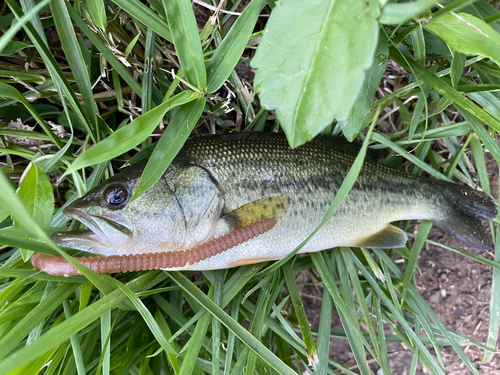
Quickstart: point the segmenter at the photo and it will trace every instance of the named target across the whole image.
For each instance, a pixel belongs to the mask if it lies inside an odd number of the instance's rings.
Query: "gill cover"
[[[133,202],[128,201],[138,186],[143,164],[126,169],[90,191],[86,195],[72,203],[64,212],[68,216],[80,221],[90,229],[86,232],[60,232],[53,235],[52,239],[59,245],[105,255],[122,255],[149,252],[183,250],[204,242],[214,236],[219,221],[223,203],[222,192],[218,189],[217,184],[206,170],[198,166],[171,166],[166,174],[149,190]]]

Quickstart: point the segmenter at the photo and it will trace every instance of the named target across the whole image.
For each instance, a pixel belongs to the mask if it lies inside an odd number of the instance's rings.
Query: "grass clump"
[[[282,2],[253,0],[247,4],[174,1],[94,0],[85,2],[6,0],[0,19],[0,63],[0,157],[0,374],[20,373],[107,374],[221,374],[254,373],[293,374],[297,372],[367,374],[377,368],[390,375],[387,341],[401,342],[414,353],[411,374],[422,364],[433,374],[445,374],[442,348],[450,345],[473,374],[479,373],[461,348],[473,344],[484,350],[484,362],[491,360],[496,346],[499,321],[491,319],[487,343],[480,343],[446,329],[419,293],[414,271],[432,223],[422,222],[413,246],[392,250],[343,248],[232,269],[191,273],[154,271],[106,276],[84,270],[85,276],[67,278],[50,276],[33,270],[28,260],[34,251],[69,256],[49,241],[49,235],[68,222],[61,209],[128,163],[150,156],[136,197],[157,182],[188,137],[230,131],[283,129],[294,147],[321,133],[360,140],[364,144],[328,214],[332,215],[353,184],[369,148],[383,150],[383,163],[396,167],[403,165],[411,173],[461,181],[491,194],[484,155],[489,152],[498,164],[500,156],[496,133],[500,130],[499,13],[494,4],[484,1],[447,1],[442,6],[423,0],[406,3],[374,1],[350,3],[321,1],[315,9],[290,0]],[[309,325],[310,311],[302,303],[297,277],[302,272],[323,289],[321,312],[317,325]],[[476,255],[441,245],[494,268],[490,314],[496,317],[500,309],[499,256]],[[357,365],[355,371],[331,359],[330,338],[341,337],[348,341]],[[343,331],[331,331],[332,311],[337,311]],[[492,235],[499,244],[496,222],[491,224]],[[257,69],[255,82],[250,64]]]

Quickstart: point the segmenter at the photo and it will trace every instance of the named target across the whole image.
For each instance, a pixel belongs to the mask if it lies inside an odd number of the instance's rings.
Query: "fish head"
[[[202,242],[213,236],[220,216],[221,208],[221,194],[203,169],[198,169],[194,174],[189,172],[193,168],[170,168],[154,186],[137,199],[130,201],[139,184],[142,168],[133,166],[114,176],[72,203],[63,210],[64,214],[83,223],[89,229],[85,231],[58,232],[52,236],[52,240],[59,245],[103,255],[123,255],[150,252],[182,250]]]

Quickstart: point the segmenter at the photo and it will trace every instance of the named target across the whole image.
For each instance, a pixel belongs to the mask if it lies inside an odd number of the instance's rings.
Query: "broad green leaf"
[[[163,0],[163,2],[173,43],[182,68],[189,83],[200,89],[206,89],[206,73],[199,33],[191,1],[181,0]]]
[[[363,121],[375,99],[375,93],[380,83],[382,76],[386,69],[389,51],[388,50],[387,39],[384,34],[380,34],[378,43],[373,60],[372,65],[366,73],[365,81],[347,119],[340,122],[344,136],[351,142],[353,141],[356,136],[363,128]]]
[[[253,30],[262,6],[263,0],[253,0],[245,9],[238,18],[215,51],[207,65],[207,77],[208,83],[207,92],[212,93],[218,90],[228,78],[234,68],[240,59]]]
[[[428,30],[442,38],[453,49],[461,53],[478,55],[490,58],[497,64],[500,65],[500,34],[484,21],[469,14],[462,13],[456,14],[447,14],[435,20],[432,20],[424,27]]]
[[[124,153],[136,146],[149,136],[158,125],[159,122],[168,111],[177,106],[190,102],[198,97],[197,93],[190,91],[184,91],[161,104],[150,111],[140,116],[129,124],[119,129],[101,142],[86,150],[76,159],[66,173],[68,174],[85,167],[107,161]]]
[[[32,163],[29,170],[24,179],[17,193],[17,195],[29,213],[39,226],[44,227],[49,227],[51,222],[54,208],[54,197],[52,185],[48,178],[39,166],[33,163]]]
[[[278,3],[272,13],[252,64],[256,68],[255,85],[259,91],[262,105],[268,109],[274,109],[292,147],[296,147],[318,134],[335,119],[344,120],[348,117],[365,78],[365,72],[372,63],[378,37],[378,1],[326,0],[303,1],[297,0],[289,0]],[[293,36],[288,30],[293,30]]]
[[[93,22],[96,26],[100,28],[104,31],[106,28],[107,19],[106,21],[106,14],[104,2],[103,0],[87,0],[86,3]]]
[[[182,105],[177,111],[156,146],[143,172],[139,185],[133,195],[131,201],[137,198],[154,185],[163,174],[182,147],[196,124],[205,106],[206,100],[205,96],[196,100]]]

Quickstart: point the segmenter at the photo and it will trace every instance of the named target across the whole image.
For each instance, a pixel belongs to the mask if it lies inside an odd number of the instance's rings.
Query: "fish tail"
[[[481,221],[490,221],[498,215],[498,207],[494,200],[482,192],[462,185],[452,184],[446,184],[446,191],[452,204],[445,219],[435,220],[436,225],[465,243],[477,249],[493,251],[493,242],[491,236],[486,233],[485,228]]]

